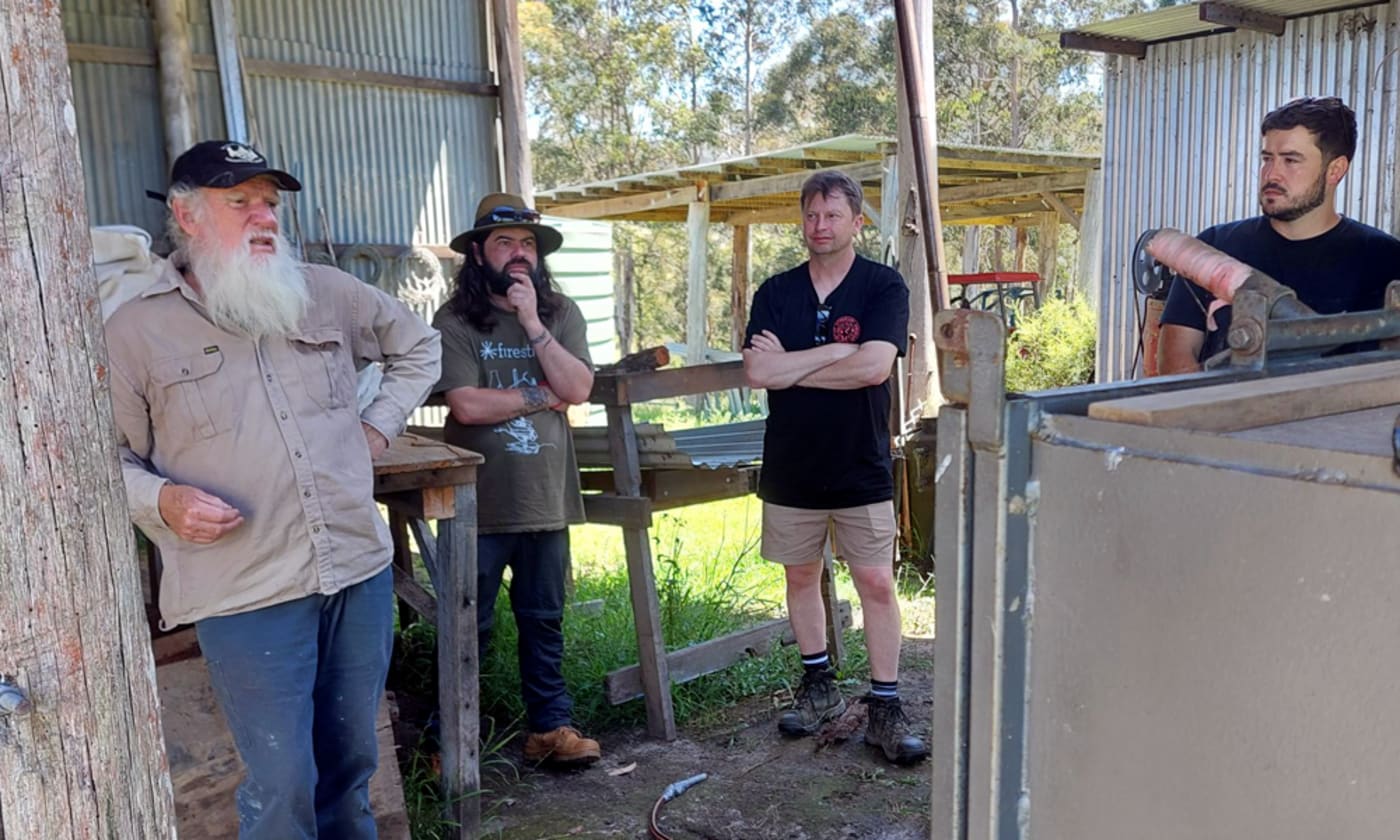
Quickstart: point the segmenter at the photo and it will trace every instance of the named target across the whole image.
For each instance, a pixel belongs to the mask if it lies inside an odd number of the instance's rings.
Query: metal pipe
[[[1377,310],[1364,312],[1311,316],[1270,320],[1267,332],[1267,346],[1270,351],[1285,351],[1366,341],[1376,341],[1400,337],[1400,310]]]
[[[948,293],[940,249],[942,230],[936,183],[936,158],[931,168],[929,159],[934,144],[925,129],[926,117],[923,106],[925,93],[924,70],[915,39],[916,18],[911,0],[895,0],[896,34],[906,96],[909,106],[909,118],[916,183],[914,187],[919,197],[920,222],[928,276],[935,313],[948,308]]]

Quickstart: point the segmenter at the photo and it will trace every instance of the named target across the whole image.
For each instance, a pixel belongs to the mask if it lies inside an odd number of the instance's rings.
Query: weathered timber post
[[[91,252],[67,56],[58,3],[0,0],[0,289],[0,487],[0,673],[27,696],[28,713],[0,713],[0,834],[18,838],[173,838],[174,810],[157,704],[155,674],[130,524],[114,446],[103,337]]]

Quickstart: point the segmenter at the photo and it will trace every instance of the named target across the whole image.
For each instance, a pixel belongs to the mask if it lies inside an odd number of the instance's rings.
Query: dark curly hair
[[[463,266],[456,276],[454,287],[449,303],[451,311],[479,331],[488,331],[496,326],[496,309],[491,303],[488,282],[488,267],[478,262],[475,254],[467,254],[464,259]],[[547,327],[552,326],[555,318],[562,310],[564,298],[552,276],[544,258],[540,256],[535,277],[535,286],[537,298],[537,310],[542,323]]]
[[[1353,160],[1357,143],[1357,126],[1354,112],[1338,97],[1303,97],[1291,101],[1267,114],[1261,126],[1261,135],[1277,130],[1286,131],[1301,126],[1314,135],[1316,144],[1323,154],[1325,164],[1338,157],[1347,158],[1349,162]]]

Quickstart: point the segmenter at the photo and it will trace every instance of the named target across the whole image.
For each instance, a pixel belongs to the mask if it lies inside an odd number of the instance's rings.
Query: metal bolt
[[[23,691],[17,686],[5,680],[0,680],[0,715],[25,715],[32,709],[32,705]]]
[[[1229,346],[1234,350],[1247,353],[1256,352],[1262,344],[1264,337],[1262,328],[1257,322],[1251,319],[1232,325],[1228,335]]]

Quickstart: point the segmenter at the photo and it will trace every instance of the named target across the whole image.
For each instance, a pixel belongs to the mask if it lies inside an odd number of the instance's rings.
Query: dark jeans
[[[571,723],[572,703],[562,674],[563,640],[562,620],[565,597],[565,573],[569,558],[569,534],[567,530],[483,535],[478,536],[478,628],[480,653],[487,649],[494,620],[495,603],[506,567],[511,568],[510,601],[518,629],[518,661],[528,726],[532,732],[546,732]]]
[[[318,838],[340,840],[371,840],[378,835],[368,799],[368,783],[377,766],[378,752],[375,724],[392,648],[392,574],[389,569],[331,596],[316,595],[244,613],[201,620],[196,626],[199,643],[208,664],[212,685],[248,773],[237,794],[241,840]]]

